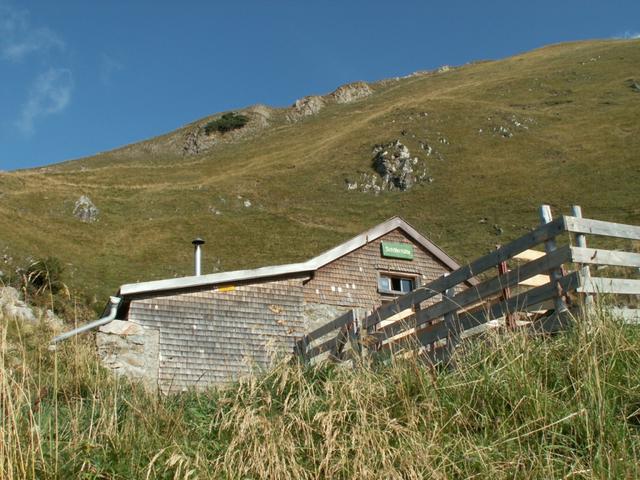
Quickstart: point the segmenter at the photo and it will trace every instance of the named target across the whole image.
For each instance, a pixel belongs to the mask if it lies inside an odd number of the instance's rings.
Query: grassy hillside
[[[631,82],[640,80],[640,40],[586,42],[555,45],[499,61],[474,63],[442,72],[431,72],[371,84],[372,95],[350,103],[330,102],[316,114],[293,123],[286,118],[289,111],[258,106],[242,110],[251,120],[244,129],[208,138],[199,153],[185,154],[189,136],[200,130],[210,117],[158,138],[96,156],[39,169],[0,174],[0,254],[8,253],[16,259],[57,255],[67,266],[68,282],[105,296],[123,283],[191,274],[191,239],[198,235],[206,239],[203,271],[225,270],[296,261],[308,258],[393,215],[401,215],[460,261],[469,260],[496,244],[518,236],[537,223],[537,207],[544,202],[566,212],[572,203],[580,203],[587,216],[639,224],[640,157],[640,93],[633,90]],[[434,182],[417,185],[411,191],[374,194],[347,190],[345,179],[357,179],[362,172],[372,172],[372,146],[399,139],[425,163]],[[101,209],[98,222],[82,223],[72,215],[74,202],[84,193]],[[428,157],[419,142],[433,146],[435,153]]]
[[[637,478],[640,474],[640,341],[638,326],[624,326],[602,313],[553,339],[532,338],[518,332],[491,337],[456,353],[458,369],[438,371],[421,362],[403,361],[348,369],[329,365],[307,369],[296,363],[280,363],[269,372],[229,388],[162,398],[103,370],[89,346],[76,338],[56,353],[45,350],[49,332],[0,318],[0,407],[0,477],[7,480],[23,478],[146,479],[315,479],[324,478],[347,479],[466,479]]]

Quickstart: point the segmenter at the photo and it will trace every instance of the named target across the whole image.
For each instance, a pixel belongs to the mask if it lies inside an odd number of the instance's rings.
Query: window
[[[378,291],[382,293],[397,294],[405,294],[411,292],[415,287],[415,277],[406,277],[387,274],[380,274],[378,281]]]

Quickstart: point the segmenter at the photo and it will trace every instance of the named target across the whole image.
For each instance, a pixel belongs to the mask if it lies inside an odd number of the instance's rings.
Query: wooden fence
[[[489,326],[502,326],[506,328],[528,328],[535,331],[550,332],[563,328],[570,319],[569,311],[578,307],[591,308],[594,295],[609,294],[640,295],[640,280],[627,278],[604,278],[591,275],[590,266],[606,266],[640,268],[640,253],[587,247],[586,235],[601,236],[640,241],[640,227],[636,226],[582,218],[580,207],[573,207],[573,215],[552,219],[549,207],[544,205],[541,209],[541,224],[538,228],[482,257],[365,315],[359,310],[350,311],[301,338],[297,343],[297,353],[307,361],[317,361],[325,357],[341,360],[347,343],[360,354],[388,350],[393,352],[418,348],[437,361],[447,357],[461,338]],[[625,315],[640,317],[637,311],[627,310]],[[470,288],[468,281],[483,278]],[[545,251],[531,250],[539,246]]]

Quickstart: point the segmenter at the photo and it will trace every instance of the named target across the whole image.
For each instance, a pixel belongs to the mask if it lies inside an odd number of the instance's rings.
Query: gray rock
[[[373,150],[374,156],[372,163],[373,168],[380,175],[382,182],[381,189],[406,191],[413,187],[417,181],[416,175],[419,159],[411,157],[411,153],[407,147],[398,140],[388,144],[375,146]]]
[[[59,317],[51,310],[47,309],[44,314],[43,319],[46,325],[50,327],[53,331],[59,331],[63,330],[64,326],[63,320]]]
[[[137,335],[141,335],[143,332],[143,328],[141,325],[128,321],[114,320],[98,328],[100,332],[124,336]]]
[[[373,93],[370,87],[364,82],[356,82],[344,85],[335,90],[331,95],[337,103],[349,103],[367,97]]]
[[[513,134],[509,129],[503,126],[493,128],[494,132],[505,138],[510,138],[514,135]]]
[[[13,318],[19,321],[31,323],[37,322],[37,318],[34,312],[25,302],[20,299],[20,293],[14,288],[9,286],[0,288],[0,317],[5,317]]]
[[[199,130],[192,130],[187,132],[184,138],[183,149],[183,155],[195,155],[200,153],[201,147],[199,139]]]
[[[291,122],[296,122],[301,120],[306,117],[316,115],[325,106],[325,102],[323,98],[319,96],[308,96],[297,100],[296,101],[287,115],[287,119]]]
[[[639,93],[640,93],[640,84],[636,81],[632,81],[630,86],[633,91]]]
[[[73,213],[73,215],[81,221],[85,223],[93,223],[98,220],[99,210],[93,203],[88,196],[82,195],[75,203]]]
[[[100,328],[96,336],[98,355],[104,365],[118,375],[142,381],[146,386],[153,389],[157,388],[159,357],[159,331],[154,329],[148,329],[129,321],[114,321]]]

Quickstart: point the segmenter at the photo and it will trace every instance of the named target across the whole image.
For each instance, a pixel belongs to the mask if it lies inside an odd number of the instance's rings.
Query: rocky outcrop
[[[30,324],[34,324],[41,320],[54,331],[58,331],[62,329],[64,324],[62,320],[50,310],[44,310],[30,306],[20,298],[20,294],[18,290],[12,287],[7,286],[5,287],[0,287],[0,319],[5,318],[11,318],[20,322]]]
[[[319,113],[327,104],[336,103],[342,104],[359,100],[374,93],[367,83],[363,82],[356,82],[341,86],[329,95],[321,96],[307,96],[297,100],[286,115],[288,121],[294,123]]]
[[[337,103],[349,103],[367,97],[373,93],[369,85],[364,82],[356,82],[344,85],[335,90],[331,95],[336,102]]]
[[[434,179],[428,175],[425,161],[416,156],[412,156],[409,148],[400,141],[396,140],[387,144],[375,145],[372,151],[374,156],[372,160],[372,167],[375,173],[362,173],[357,181],[346,179],[346,189],[377,194],[383,191],[407,191],[417,184],[423,182],[431,183]]]
[[[183,147],[182,151],[183,155],[195,155],[201,152],[201,145],[199,139],[199,134],[200,128],[188,131],[185,135]]]
[[[37,321],[36,315],[33,311],[25,302],[21,300],[17,289],[10,287],[4,287],[0,289],[0,316],[12,318],[22,322],[33,323]]]
[[[415,159],[411,158],[411,153],[407,147],[398,140],[386,145],[376,145],[373,150],[374,156],[372,164],[375,171],[382,177],[383,187],[390,190],[396,188],[402,191],[406,191],[414,185],[415,181],[413,166],[417,161],[417,156]]]
[[[81,221],[85,223],[93,223],[97,221],[99,214],[99,210],[94,204],[88,196],[82,195],[75,203],[73,213],[73,215]]]
[[[267,106],[258,104],[238,112],[244,116],[248,117],[248,123],[242,127],[224,133],[214,132],[207,134],[205,132],[205,127],[214,117],[208,117],[196,123],[186,127],[182,130],[181,149],[181,154],[187,156],[196,155],[205,152],[218,144],[230,143],[251,135],[269,127],[272,110]],[[166,142],[174,142],[173,139],[168,137]],[[173,143],[172,143],[166,147],[174,149]]]
[[[325,105],[324,99],[320,96],[308,96],[297,100],[291,108],[291,110],[287,115],[287,119],[291,122],[296,122],[302,120],[303,118],[317,114]]]

